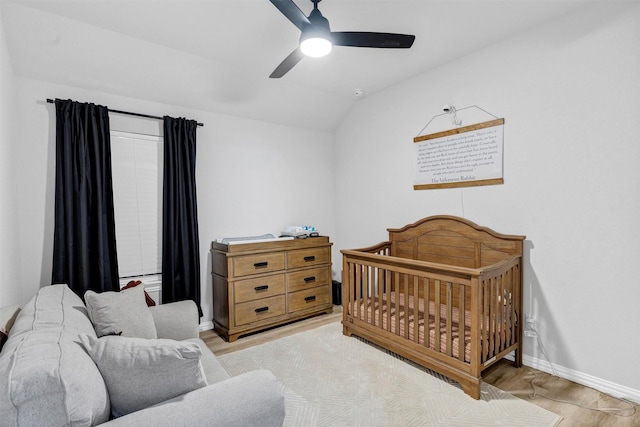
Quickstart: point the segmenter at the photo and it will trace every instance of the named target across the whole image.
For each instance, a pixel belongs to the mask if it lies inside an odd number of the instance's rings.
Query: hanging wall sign
[[[414,138],[415,154],[415,167],[414,190],[503,184],[503,136],[504,118],[489,121]]]

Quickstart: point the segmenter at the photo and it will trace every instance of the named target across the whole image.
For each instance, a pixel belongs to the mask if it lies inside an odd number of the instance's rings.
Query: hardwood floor
[[[526,366],[516,370],[509,361],[501,361],[485,372],[484,381],[527,401],[564,417],[559,427],[631,427],[640,426],[640,411],[637,404],[626,403],[595,390]],[[342,310],[341,306],[334,306],[334,313],[321,315],[264,331],[245,336],[232,343],[228,343],[211,330],[202,332],[201,337],[212,351],[217,355],[226,354],[274,340],[342,320]],[[531,398],[534,392],[532,381],[535,387],[536,398]],[[587,408],[601,408],[602,412]],[[558,400],[572,403],[563,403]]]
[[[334,306],[334,312],[330,314],[323,314],[313,317],[252,334],[240,337],[237,341],[230,343],[226,341],[211,330],[202,332],[200,336],[214,354],[219,355],[225,354],[240,350],[271,341],[300,332],[310,330],[331,323],[340,321],[342,318],[342,308],[339,306]]]
[[[487,370],[483,376],[484,381],[527,401],[562,416],[563,420],[558,426],[563,427],[627,427],[640,426],[640,411],[637,404],[624,402],[593,389],[524,365],[521,369],[514,368],[510,362],[503,360]],[[589,409],[590,408],[599,408],[599,410]]]

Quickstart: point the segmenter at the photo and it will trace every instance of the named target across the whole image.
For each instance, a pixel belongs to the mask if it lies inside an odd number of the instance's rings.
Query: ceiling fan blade
[[[301,30],[311,24],[307,17],[303,13],[292,0],[270,0],[273,5],[286,17],[297,27]]]
[[[415,40],[415,36],[411,35],[387,33],[369,32],[331,32],[333,44],[339,46],[365,47],[378,48],[410,48]]]
[[[269,77],[272,78],[280,78],[293,68],[304,56],[302,52],[299,47],[298,47],[285,58],[271,74]]]

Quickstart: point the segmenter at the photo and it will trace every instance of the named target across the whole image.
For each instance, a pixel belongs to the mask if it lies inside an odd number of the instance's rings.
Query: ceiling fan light
[[[300,48],[303,53],[307,56],[312,57],[321,57],[325,56],[330,53],[332,49],[332,45],[331,41],[325,38],[317,37],[312,37],[304,39],[300,43]]]

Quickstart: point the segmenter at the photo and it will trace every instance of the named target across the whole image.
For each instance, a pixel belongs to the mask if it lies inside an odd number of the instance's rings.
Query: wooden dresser
[[[213,316],[214,330],[230,342],[235,341],[239,336],[321,313],[331,313],[333,309],[331,293],[332,276],[331,271],[331,244],[328,237],[321,236],[306,239],[286,240],[234,244],[211,242],[213,286]]]

